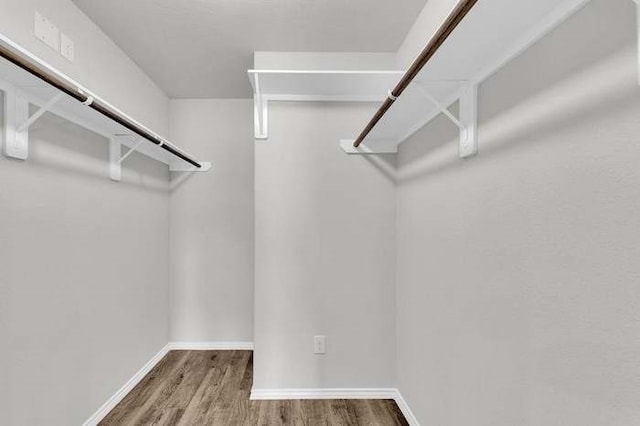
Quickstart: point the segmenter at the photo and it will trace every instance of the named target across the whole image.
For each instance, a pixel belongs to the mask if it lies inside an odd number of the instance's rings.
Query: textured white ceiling
[[[169,96],[174,98],[239,97],[251,97],[251,89],[245,71],[252,66],[252,52],[257,51],[391,52],[396,51],[427,0],[92,0],[73,0],[77,5],[143,69]]]

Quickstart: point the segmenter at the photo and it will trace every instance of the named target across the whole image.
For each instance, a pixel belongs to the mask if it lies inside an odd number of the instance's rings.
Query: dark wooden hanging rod
[[[96,98],[79,88],[48,70],[27,56],[1,43],[0,44],[0,56],[66,94],[121,125],[136,134],[160,147],[171,154],[189,163],[197,168],[202,168],[201,164],[172,145],[158,136],[126,117],[106,103]]]
[[[430,60],[477,2],[479,0],[461,0],[420,54],[415,60],[385,101],[378,110],[352,145],[357,148],[392,106],[396,100],[404,91]]]

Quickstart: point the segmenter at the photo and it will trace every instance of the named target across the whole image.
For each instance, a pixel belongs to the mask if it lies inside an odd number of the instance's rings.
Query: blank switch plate
[[[60,41],[60,33],[58,28],[54,25],[46,18],[41,15],[37,12],[35,12],[34,32],[35,36],[54,50],[59,51]]]
[[[60,38],[60,51],[61,55],[69,61],[73,63],[75,56],[74,44],[73,40],[63,33],[61,33]]]
[[[326,336],[322,335],[318,335],[314,336],[314,353],[317,354],[325,354],[326,352]]]

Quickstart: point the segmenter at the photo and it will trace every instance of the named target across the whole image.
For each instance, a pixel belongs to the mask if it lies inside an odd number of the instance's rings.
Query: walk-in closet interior
[[[635,426],[640,420],[640,0],[0,0],[0,426],[189,425]]]

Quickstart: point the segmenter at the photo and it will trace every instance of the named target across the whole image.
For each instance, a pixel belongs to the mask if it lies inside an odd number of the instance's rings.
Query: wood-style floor
[[[394,400],[297,400],[275,401],[250,401],[249,396],[252,383],[253,365],[252,351],[170,351],[155,367],[109,414],[100,424],[106,425],[309,425],[408,425]]]

